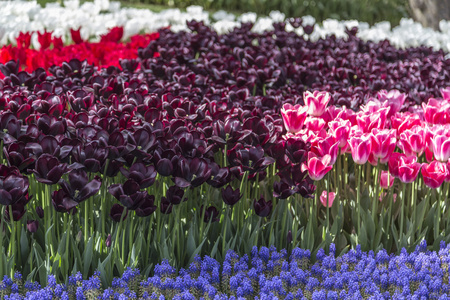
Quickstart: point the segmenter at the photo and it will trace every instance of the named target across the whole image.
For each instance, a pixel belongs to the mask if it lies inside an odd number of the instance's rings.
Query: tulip
[[[423,164],[422,167],[421,171],[425,185],[426,185],[431,188],[435,189],[441,186],[444,181],[448,176],[449,171],[446,164],[438,161],[434,161],[429,164]]]
[[[368,160],[371,152],[372,146],[371,139],[370,135],[363,135],[361,136],[355,136],[350,138],[350,142],[349,143],[351,150],[352,157],[355,163],[361,165],[365,164]]]
[[[136,215],[140,217],[146,217],[150,215],[154,212],[155,212],[157,208],[158,207],[154,205],[155,200],[155,196],[153,195],[149,195],[147,194],[144,198],[140,203],[140,204],[136,209]]]
[[[36,213],[40,219],[44,218],[44,211],[42,207],[40,206],[36,206]]]
[[[288,132],[295,134],[299,132],[302,128],[306,118],[308,109],[306,106],[297,105],[293,106],[287,103],[282,106],[281,112],[285,127]]]
[[[421,156],[425,150],[426,144],[425,142],[426,132],[423,126],[416,125],[409,129],[403,131],[400,135],[400,139],[398,145],[401,150],[408,156],[416,155]]]
[[[28,178],[23,176],[18,175],[12,174],[4,178],[0,178],[0,204],[8,206],[18,203],[22,201],[26,201],[28,196],[28,189],[29,185]]]
[[[311,116],[319,117],[323,115],[331,98],[330,94],[327,92],[315,91],[312,93],[308,91],[306,91],[303,95],[303,99],[305,104],[307,108],[307,113]]]
[[[39,157],[35,163],[35,170],[31,170],[36,176],[36,180],[39,182],[50,185],[55,184],[60,180],[62,176],[67,170],[67,164],[60,164],[59,160],[55,157],[49,154],[44,154]]]
[[[414,181],[416,179],[421,167],[421,163],[417,163],[417,157],[413,156],[405,157],[407,156],[400,156],[398,162],[398,168],[399,178],[402,182],[406,183],[410,183]]]
[[[296,187],[292,188],[292,186],[286,182],[282,180],[283,181],[275,181],[273,185],[273,197],[281,199],[286,199],[298,191]]]
[[[112,239],[111,234],[108,234],[107,238],[105,242],[106,247],[109,248],[111,247],[112,243]]]
[[[431,140],[431,147],[433,151],[435,159],[442,162],[447,162],[450,158],[450,136],[436,134]]]
[[[388,118],[389,118],[396,113],[400,111],[403,106],[404,103],[407,95],[397,90],[392,90],[388,91],[384,90],[380,90],[377,94],[378,99],[382,102],[385,107],[389,107],[390,109],[388,114]]]
[[[70,197],[74,202],[80,203],[89,198],[97,194],[100,189],[101,185],[101,177],[95,176],[93,180],[89,181],[87,173],[83,170],[72,170],[69,174],[69,182],[63,181],[65,180],[60,181],[60,185],[66,197]]]
[[[338,143],[339,148],[345,148],[347,144],[349,137],[351,126],[351,125],[350,121],[338,118],[328,123],[329,129],[329,131],[334,138]]]
[[[259,217],[267,217],[271,213],[273,205],[271,200],[266,201],[264,197],[262,195],[258,201],[254,200],[253,205],[255,212]]]
[[[38,220],[27,220],[27,229],[30,233],[34,233],[38,230],[39,224]]]
[[[142,163],[134,163],[128,170],[124,168],[120,168],[121,173],[128,179],[132,179],[139,184],[141,190],[150,187],[155,181],[155,180],[157,173],[155,170],[154,166],[147,166]]]
[[[230,185],[229,185],[224,189],[222,188],[221,190],[222,198],[225,203],[226,204],[232,206],[234,205],[241,199],[242,195],[241,193],[240,195],[240,189],[238,188],[235,190],[234,191]]]
[[[203,221],[206,223],[210,222],[218,222],[219,220],[219,212],[216,207],[212,206],[206,208]],[[200,210],[202,213],[203,211],[203,205]]]
[[[328,207],[332,207],[336,194],[333,192],[327,193],[327,192],[325,189],[320,196],[320,202],[321,202],[323,206]],[[328,194],[328,198],[327,200],[327,196]]]
[[[122,219],[123,212],[125,208],[119,204],[115,203],[116,204],[113,204],[110,211],[110,215],[111,219],[115,222],[119,222],[124,220],[126,219],[128,214],[128,210],[126,210],[125,214]]]
[[[166,197],[169,202],[175,205],[176,205],[180,204],[182,200],[185,201],[189,200],[185,197],[183,199],[184,194],[184,190],[180,188],[177,186],[170,186],[167,191],[166,193]]]
[[[303,171],[307,170],[310,178],[313,180],[317,181],[322,179],[325,175],[327,173],[331,170],[333,166],[331,164],[331,156],[327,154],[322,157],[317,157],[313,152],[309,152],[308,155],[308,159],[307,164],[303,164],[302,167],[302,171]]]
[[[335,141],[334,137],[330,136],[327,137],[321,140],[321,138],[312,143],[311,151],[317,155],[318,157],[322,157],[327,154],[331,156],[331,158],[330,165],[334,165],[337,159],[339,147],[339,143]]]
[[[389,172],[390,171],[381,171],[380,180],[380,187],[384,189],[388,189],[388,188],[393,186],[394,181],[395,177],[392,176]]]
[[[371,140],[371,150],[373,155],[376,160],[379,159],[382,164],[388,162],[390,156],[393,152],[396,146],[397,141],[396,136],[396,131],[387,129],[381,130],[374,128],[370,134]]]
[[[124,184],[114,184],[108,187],[108,191],[119,201],[128,209],[132,210],[136,210],[144,199],[149,194],[145,191],[141,191],[138,183],[132,179],[128,179]]]

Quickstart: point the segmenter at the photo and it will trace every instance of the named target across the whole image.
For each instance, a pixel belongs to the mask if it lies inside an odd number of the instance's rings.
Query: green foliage
[[[286,14],[287,17],[298,17],[306,15],[313,15],[319,22],[329,18],[344,20],[355,19],[361,21],[369,22],[371,24],[385,20],[390,21],[393,25],[397,25],[402,17],[408,17],[408,5],[407,0],[244,0],[173,0],[135,0],[131,3],[139,3],[164,5],[181,8],[184,8],[190,5],[199,5],[207,9],[216,10],[224,9],[228,11],[245,12],[251,11],[263,15],[267,15],[273,10],[278,10]]]

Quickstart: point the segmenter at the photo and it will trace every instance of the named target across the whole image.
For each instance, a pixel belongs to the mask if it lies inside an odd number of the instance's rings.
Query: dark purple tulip
[[[220,168],[216,163],[212,163],[210,164],[211,170],[211,176],[207,181],[207,183],[213,187],[218,188],[220,188],[224,186],[231,181],[231,174],[229,170],[229,168]]]
[[[135,71],[139,65],[139,61],[135,59],[123,59],[119,61],[120,66],[121,66],[124,71],[127,71],[131,73]]]
[[[119,204],[115,203],[117,204],[113,204],[110,211],[110,216],[113,221],[118,222],[122,221],[125,220],[127,218],[128,214],[128,210],[126,210],[123,220],[121,219],[122,217],[123,212],[125,208]]]
[[[18,168],[14,166],[9,167],[9,166],[4,165],[0,164],[0,178],[4,178],[3,179],[10,175],[15,175],[19,176],[21,175]]]
[[[36,213],[41,220],[44,216],[44,211],[42,207],[41,206],[37,206],[36,209]]]
[[[112,244],[112,239],[111,234],[108,234],[107,238],[105,242],[106,247],[110,248]]]
[[[177,186],[170,186],[166,193],[166,197],[169,202],[175,205],[176,205],[180,204],[182,200],[184,201],[188,201],[187,200],[186,196],[183,200],[184,192],[185,191]]]
[[[99,146],[98,141],[88,143],[84,144],[84,147],[81,145],[74,147],[72,152],[72,156],[75,162],[82,164],[85,169],[89,172],[95,173],[99,172],[103,172],[102,167],[106,163],[107,155],[108,154],[106,149]]]
[[[242,195],[241,193],[240,195],[240,189],[238,188],[235,190],[234,191],[230,185],[229,185],[224,189],[222,188],[221,190],[222,198],[225,203],[226,204],[232,206],[234,205],[241,199]]]
[[[172,175],[173,171],[173,166],[172,162],[169,159],[165,158],[161,158],[157,163],[156,168],[158,172],[161,176],[168,176]]]
[[[27,228],[30,233],[34,233],[38,230],[39,224],[38,220],[27,220]]]
[[[315,192],[316,188],[316,186],[314,185],[312,180],[308,177],[309,178],[305,178],[298,186],[298,192],[302,197],[307,198],[313,198],[313,193]]]
[[[60,180],[62,176],[67,170],[67,164],[60,164],[59,160],[55,157],[49,154],[44,154],[38,158],[35,164],[35,170],[31,170],[36,176],[36,180],[39,182],[50,185],[55,184]]]
[[[227,157],[230,165],[235,166],[242,166],[244,170],[253,173],[261,171],[271,164],[275,162],[274,158],[264,156],[264,151],[261,146],[246,148],[241,144],[237,144],[235,147],[227,151]]]
[[[254,200],[254,209],[256,214],[261,217],[266,217],[271,213],[273,204],[272,205],[272,201],[265,201],[264,197],[262,195],[258,201]]]
[[[146,191],[141,191],[138,183],[132,179],[128,179],[124,184],[114,184],[108,187],[109,194],[111,194],[127,208],[127,209],[134,210],[138,208],[143,200],[149,195]]]
[[[189,161],[183,158],[179,160],[178,165],[177,171],[174,180],[175,184],[179,187],[184,188],[191,186],[192,187],[197,187],[204,183],[210,177],[211,171],[207,163],[204,159],[200,159],[196,157]]]
[[[33,153],[27,149],[24,143],[19,141],[17,142],[11,143],[8,147],[3,149],[6,159],[9,165],[17,167],[21,172],[25,172],[25,170],[35,167],[33,165],[36,159],[33,155]]]
[[[292,187],[291,185],[284,181],[275,181],[273,185],[273,196],[280,199],[286,199],[298,191],[296,187]]]
[[[61,212],[64,213],[69,212],[73,209],[79,204],[75,201],[62,189],[59,190],[52,193],[52,203],[54,208],[57,212]]]
[[[5,211],[5,215],[4,216],[5,220],[9,222],[10,218],[10,214],[9,212],[11,207],[12,207],[13,219],[15,221],[20,221],[26,212],[25,206],[28,202],[29,200],[27,199],[23,199],[25,200],[16,203],[11,206],[7,206]]]
[[[146,196],[141,202],[139,206],[135,211],[137,216],[144,217],[151,215],[152,213],[156,211],[157,207],[157,206],[154,205],[155,199],[154,195],[149,195],[147,194]]]
[[[67,196],[71,198],[74,202],[80,203],[88,198],[97,194],[100,189],[101,185],[101,178],[97,176],[91,181],[89,181],[87,173],[83,170],[79,169],[77,170],[72,170],[69,174],[69,184],[65,180],[60,181],[60,186]]]
[[[11,60],[4,64],[0,64],[0,70],[5,76],[9,76],[12,74],[17,74],[19,70],[20,65],[19,61],[18,61]]]
[[[138,183],[141,189],[144,189],[150,187],[155,181],[155,180],[157,173],[154,167],[152,166],[146,166],[142,163],[134,163],[128,170],[124,168],[120,168],[121,173],[128,179],[132,179]]]
[[[168,214],[170,214],[172,212],[174,204],[170,202],[170,200],[166,197],[161,197],[160,209],[161,213]]]
[[[13,174],[4,178],[0,178],[0,204],[8,206],[19,202],[27,200],[29,183],[27,177]]]
[[[206,223],[210,222],[218,222],[219,220],[219,212],[216,207],[212,206],[211,206],[207,208],[206,209],[204,213],[204,217],[203,221]],[[200,210],[200,213],[203,213],[203,205]]]
[[[291,244],[293,239],[292,232],[290,229],[287,234],[287,243],[288,245]]]

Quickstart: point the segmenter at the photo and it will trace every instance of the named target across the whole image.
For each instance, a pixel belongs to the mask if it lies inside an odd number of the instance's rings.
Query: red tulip
[[[281,112],[285,127],[287,131],[294,134],[299,132],[302,128],[304,123],[307,116],[307,108],[299,105],[292,106],[292,105],[287,103],[282,106]]]
[[[350,142],[349,143],[351,150],[352,157],[355,163],[360,164],[364,164],[368,161],[371,150],[372,145],[371,143],[371,139],[370,135],[363,135],[359,136],[355,136],[350,138]]]
[[[449,171],[446,164],[438,161],[434,161],[429,164],[423,164],[421,170],[424,182],[428,187],[436,189],[436,188],[440,187],[448,175]]]
[[[406,183],[410,183],[414,181],[417,177],[421,167],[421,163],[417,163],[417,157],[413,156],[400,156],[398,162],[398,168],[399,178],[402,182]]]
[[[328,193],[328,200],[327,197],[327,192],[328,191],[324,190],[321,195],[320,197],[320,201],[323,206],[328,207],[332,207],[336,194],[333,192]]]
[[[321,180],[325,175],[327,173],[332,169],[331,160],[331,156],[327,154],[322,157],[317,157],[313,152],[309,152],[308,155],[308,159],[307,164],[303,164],[302,167],[302,171],[303,171],[307,170],[310,178],[316,181]]]
[[[327,92],[315,91],[312,93],[308,91],[307,91],[303,93],[304,102],[305,104],[308,109],[307,108],[307,113],[311,116],[319,117],[323,115],[331,98],[330,94]]]

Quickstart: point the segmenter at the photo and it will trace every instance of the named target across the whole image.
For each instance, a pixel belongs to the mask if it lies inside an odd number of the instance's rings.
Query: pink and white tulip
[[[308,91],[306,91],[303,95],[305,106],[308,108],[307,113],[311,116],[319,117],[323,115],[331,98],[330,94],[327,92],[315,91],[312,93]]]

